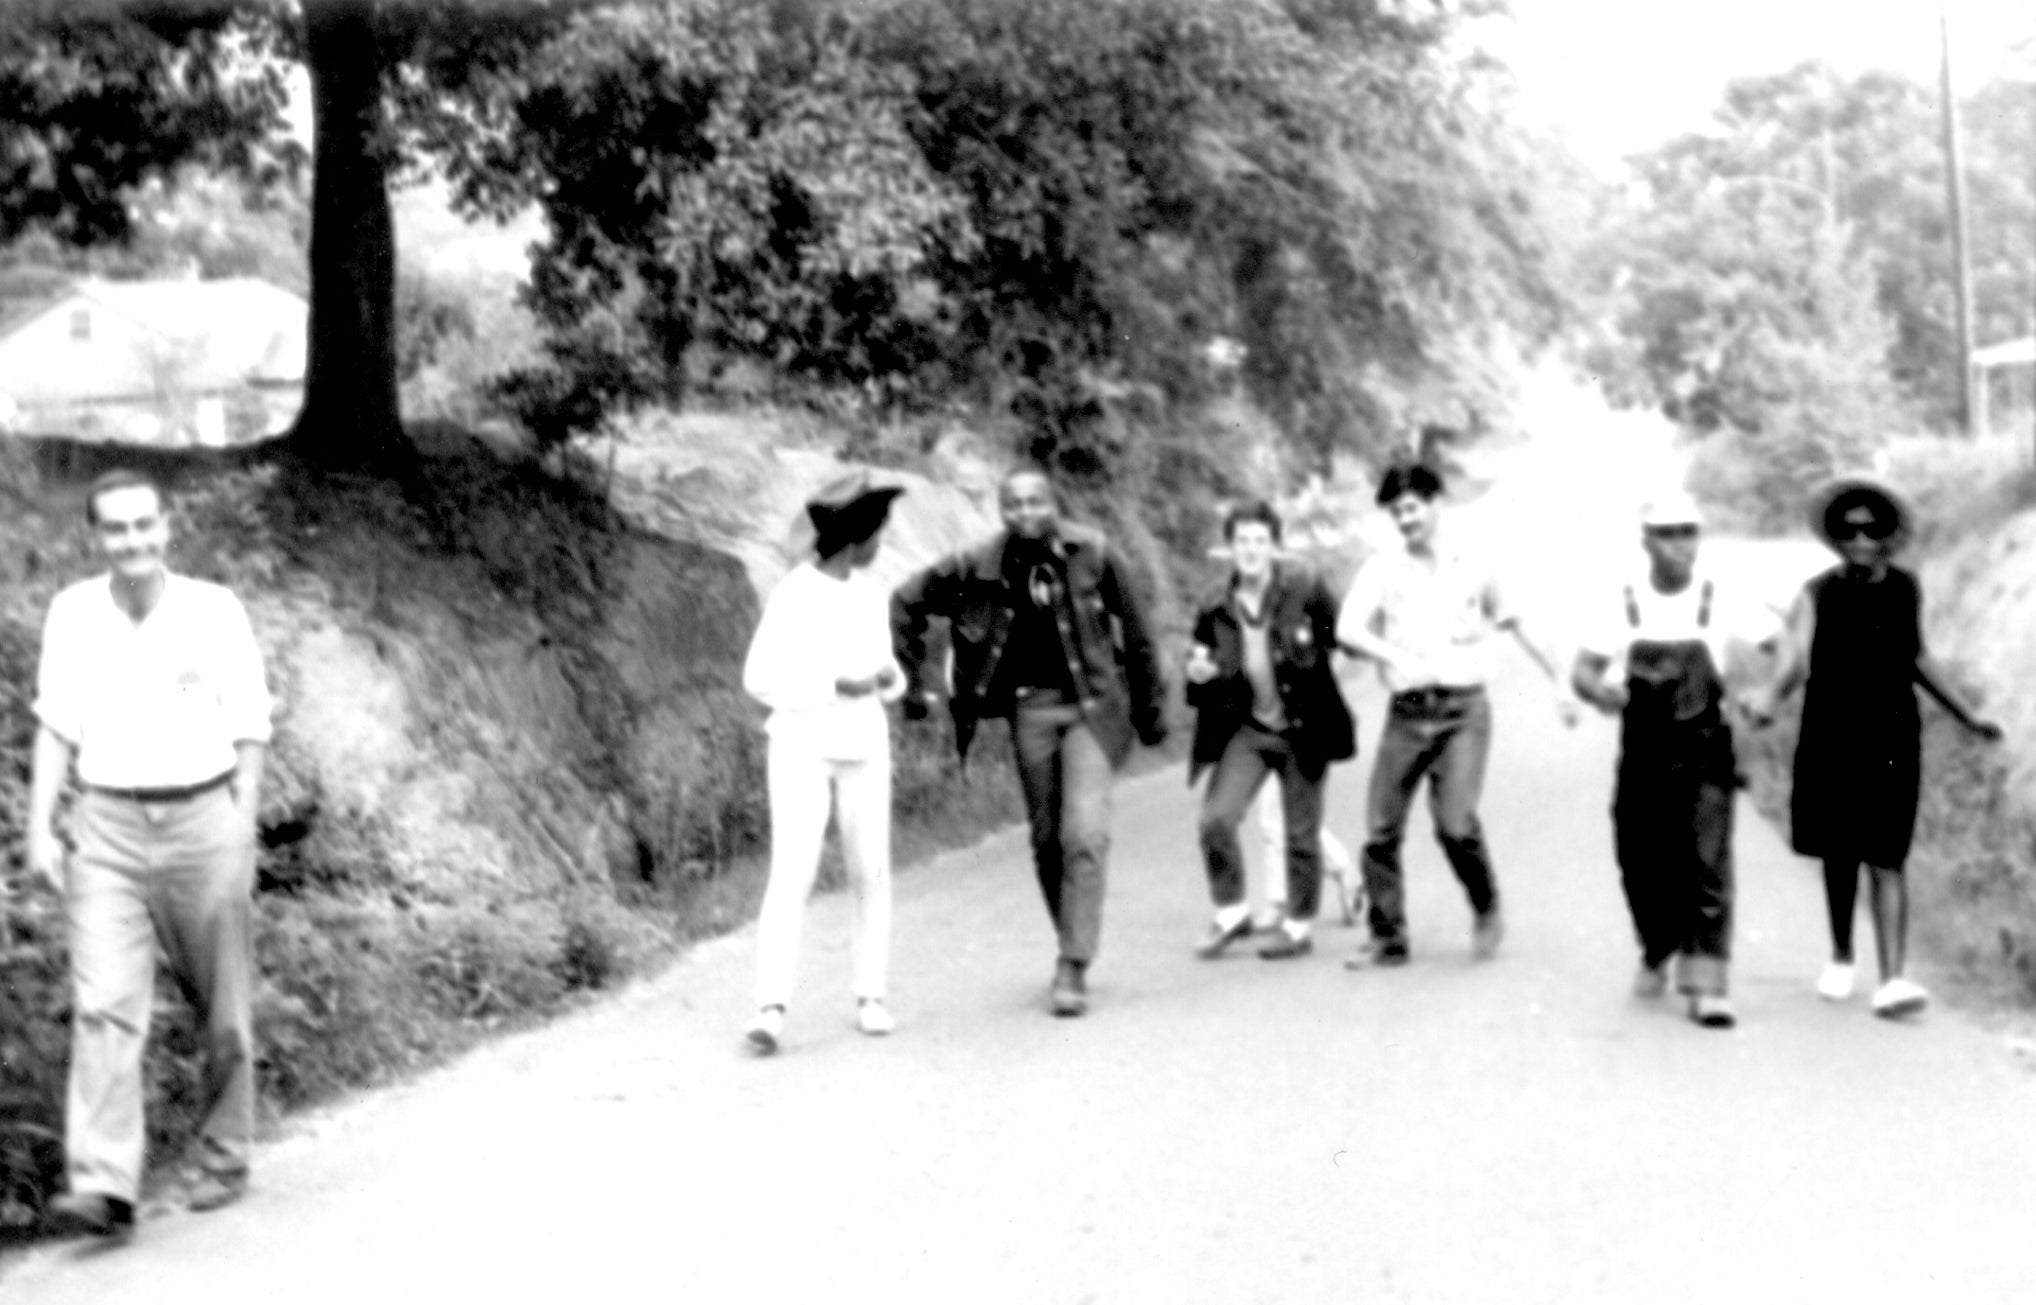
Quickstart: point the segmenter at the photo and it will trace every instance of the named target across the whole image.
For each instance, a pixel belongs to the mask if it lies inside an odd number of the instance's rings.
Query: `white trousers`
[[[1267,910],[1283,913],[1289,900],[1286,864],[1286,843],[1283,807],[1275,784],[1264,785],[1254,803],[1263,846],[1260,862],[1261,897]],[[1324,882],[1336,892],[1347,895],[1355,879],[1355,862],[1348,847],[1328,829],[1325,819],[1320,835]]]
[[[891,766],[888,756],[856,761],[834,760],[815,755],[797,742],[773,737],[769,744],[767,771],[772,840],[770,872],[758,922],[756,999],[758,1006],[788,1005],[794,987],[805,907],[815,882],[830,812],[834,817],[854,899],[853,992],[857,998],[881,999],[886,995],[892,914],[890,835]]]

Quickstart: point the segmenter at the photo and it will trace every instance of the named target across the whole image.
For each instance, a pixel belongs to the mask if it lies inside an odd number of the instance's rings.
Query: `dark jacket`
[[[1320,577],[1305,567],[1277,562],[1265,601],[1269,612],[1268,647],[1275,682],[1287,720],[1285,732],[1304,768],[1315,770],[1356,755],[1355,724],[1332,668],[1338,604]],[[1252,691],[1243,667],[1243,632],[1232,601],[1234,576],[1198,614],[1192,638],[1212,650],[1218,673],[1204,684],[1187,683],[1187,702],[1197,713],[1188,777],[1191,784],[1220,759],[1231,738],[1251,719]]]
[[[1065,574],[1057,616],[1070,681],[1078,690],[1085,715],[1113,765],[1122,764],[1136,739],[1152,746],[1165,741],[1164,684],[1138,599],[1128,581],[1123,561],[1099,531],[1063,521],[1050,545]],[[953,656],[952,690],[947,699],[955,724],[957,745],[964,759],[979,720],[1010,715],[1015,707],[997,673],[1018,597],[1006,574],[1006,551],[1013,543],[1006,531],[980,545],[957,552],[908,579],[892,596],[892,617],[896,655],[908,678],[905,711],[916,716],[941,695],[942,667],[929,657],[928,630],[934,617],[947,620]]]

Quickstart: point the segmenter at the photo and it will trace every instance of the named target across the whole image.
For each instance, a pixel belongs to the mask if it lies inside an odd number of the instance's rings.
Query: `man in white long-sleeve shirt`
[[[771,865],[758,925],[756,998],[758,1010],[746,1033],[759,1055],[776,1051],[793,989],[804,909],[815,879],[830,810],[835,817],[855,900],[853,984],[859,1028],[868,1035],[886,1035],[895,1025],[885,1004],[891,919],[890,848],[891,753],[885,704],[904,693],[904,677],[892,654],[887,592],[868,575],[890,507],[901,488],[876,486],[860,471],[828,485],[806,505],[816,532],[815,558],[789,571],[769,596],[745,660],[744,689],[769,709],[767,770],[771,826]]]

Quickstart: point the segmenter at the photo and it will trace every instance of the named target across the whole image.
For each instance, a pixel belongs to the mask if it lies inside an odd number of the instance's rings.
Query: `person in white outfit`
[[[804,910],[814,884],[830,811],[835,819],[854,898],[853,984],[859,1028],[870,1036],[891,1033],[895,1023],[885,1004],[891,923],[890,844],[891,750],[885,704],[903,695],[905,679],[892,654],[887,592],[867,572],[898,487],[875,486],[863,471],[828,484],[805,507],[816,532],[815,558],[792,569],[770,593],[745,661],[743,689],[769,709],[767,779],[771,829],[771,869],[758,921],[756,1011],[746,1039],[760,1055],[777,1051],[794,983]]]

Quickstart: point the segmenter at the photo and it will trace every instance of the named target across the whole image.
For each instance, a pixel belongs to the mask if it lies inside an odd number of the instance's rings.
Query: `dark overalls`
[[[1684,992],[1724,995],[1729,957],[1733,882],[1731,841],[1737,770],[1731,732],[1723,712],[1724,684],[1706,644],[1700,639],[1668,641],[1635,639],[1631,643],[1613,815],[1617,862],[1646,965],[1657,968],[1679,953],[1683,958],[1677,984]],[[1698,628],[1709,628],[1713,587],[1707,580],[1699,595]],[[1628,621],[1637,631],[1641,616],[1633,590],[1625,590]]]

